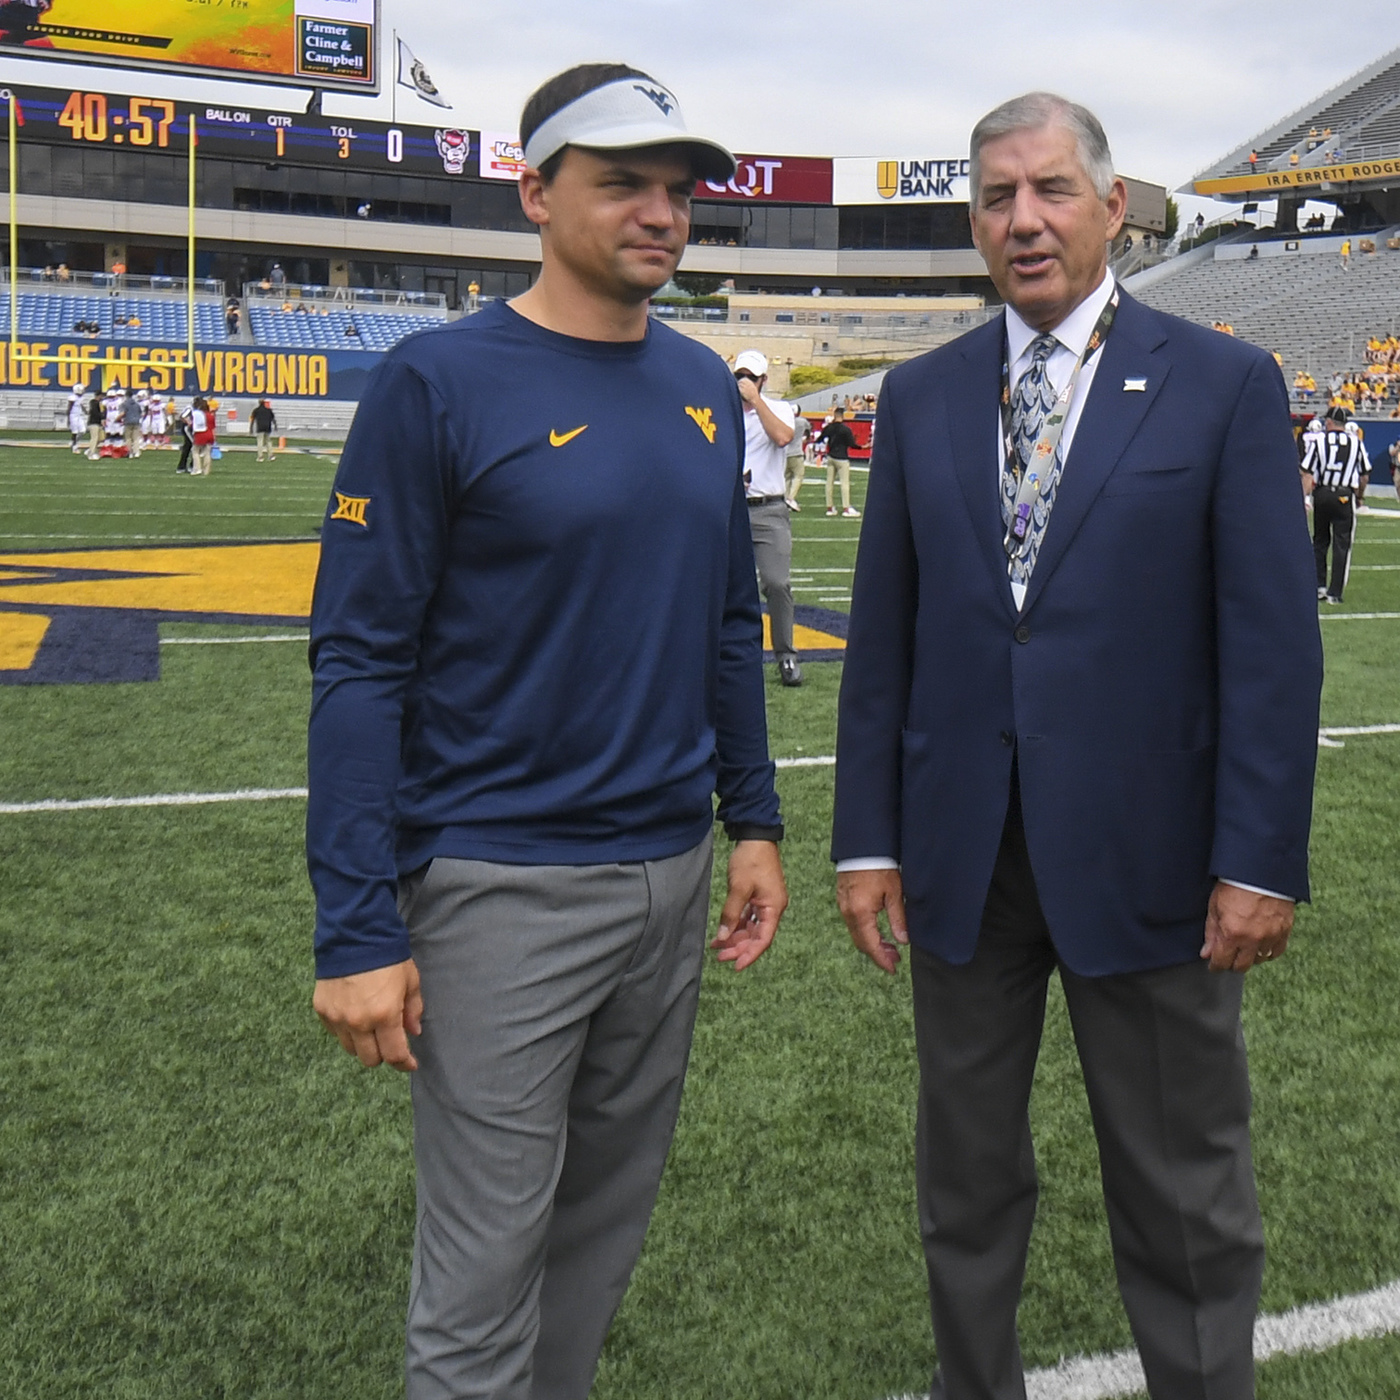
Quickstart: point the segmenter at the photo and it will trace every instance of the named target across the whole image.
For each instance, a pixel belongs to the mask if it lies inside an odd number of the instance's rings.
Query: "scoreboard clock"
[[[480,133],[458,128],[426,128],[412,125],[263,111],[253,109],[93,92],[31,89],[19,91],[23,125],[19,139],[61,145],[116,147],[183,155],[188,149],[189,114],[193,112],[197,124],[198,156],[223,156],[250,162],[279,163],[417,175],[464,176],[469,164],[474,173]]]

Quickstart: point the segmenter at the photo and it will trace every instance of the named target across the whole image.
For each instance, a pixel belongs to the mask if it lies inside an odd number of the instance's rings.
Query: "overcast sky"
[[[1204,166],[1400,43],[1400,22],[1350,26],[1345,43],[1322,44],[1315,2],[1276,0],[1267,6],[1218,0],[1035,4],[1022,0],[983,5],[934,0],[809,0],[793,5],[722,0],[380,0],[383,25],[406,39],[453,108],[450,118],[400,88],[399,119],[513,130],[524,98],[544,78],[579,61],[620,60],[648,70],[676,91],[691,126],[751,154],[929,156],[961,145],[978,116],[1004,98],[1037,87],[1049,87],[1092,106],[1106,125],[1119,171],[1175,188]],[[326,113],[388,117],[393,68],[385,63],[385,94],[376,101],[327,96]],[[191,81],[203,100],[257,103],[248,86]],[[0,59],[0,79],[18,77],[12,61]]]

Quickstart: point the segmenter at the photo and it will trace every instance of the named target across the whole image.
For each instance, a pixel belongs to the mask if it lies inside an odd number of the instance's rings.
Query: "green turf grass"
[[[111,545],[117,547],[221,539],[304,539],[316,536],[328,497],[336,459],[309,451],[288,451],[269,463],[257,463],[252,452],[228,451],[206,478],[176,474],[177,451],[149,450],[138,459],[88,459],[65,448],[16,448],[0,449],[0,493],[6,505],[0,519],[0,549],[63,550]]]
[[[0,1004],[10,1061],[0,1092],[0,1395],[18,1400],[392,1397],[401,1393],[400,1362],[413,1207],[406,1082],[396,1075],[363,1072],[320,1031],[309,1011],[311,903],[300,856],[302,802],[0,817]],[[886,980],[851,951],[834,910],[827,847],[832,770],[820,767],[781,770],[793,907],[772,953],[745,974],[709,967],[680,1125],[646,1250],[602,1360],[599,1399],[874,1400],[924,1385],[933,1360],[915,1225],[911,1146],[914,1070],[906,971]],[[1303,910],[1290,956],[1250,979],[1245,1007],[1256,1082],[1256,1146],[1271,1257],[1263,1302],[1271,1312],[1400,1277],[1400,1040],[1393,1015],[1400,900],[1400,736],[1376,736],[1321,754],[1315,844],[1316,904]],[[158,684],[0,688],[0,801],[301,784],[307,673],[299,643],[164,647]],[[1113,1285],[1092,1140],[1062,1002],[1053,994],[1033,1109],[1044,1186],[1021,1319],[1029,1364],[1129,1343]],[[330,465],[300,456],[263,471],[246,459],[201,483],[173,477],[173,454],[99,468],[62,454],[0,449],[0,488],[34,502],[62,487],[97,542],[129,531],[129,518],[105,514],[111,481],[143,511],[142,528],[180,538],[268,537],[263,524],[218,516],[245,486],[259,508],[286,486],[285,537],[312,532],[329,486]],[[1400,722],[1395,670],[1400,621],[1327,622],[1326,724]],[[1400,1340],[1388,1338],[1263,1367],[1262,1400],[1400,1396]],[[822,516],[820,483],[809,480],[795,525],[799,602],[848,589],[850,568],[859,524]],[[767,688],[775,754],[831,754],[839,664],[812,664],[802,689]],[[1400,573],[1357,571],[1344,611],[1400,611]],[[1365,520],[1357,562],[1400,562],[1400,522]],[[163,635],[264,634],[178,624]],[[39,530],[36,507],[4,530]]]

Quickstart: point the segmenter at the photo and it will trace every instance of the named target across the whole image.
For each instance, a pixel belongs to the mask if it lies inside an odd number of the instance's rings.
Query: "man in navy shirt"
[[[708,904],[714,794],[729,839],[728,894],[712,946],[739,970],[767,949],[787,901],[777,843],[783,833],[766,741],[758,600],[743,483],[743,405],[721,359],[647,316],[648,299],[674,272],[686,243],[696,177],[730,178],[732,155],[687,131],[673,93],[624,65],[586,65],[551,79],[525,106],[522,208],[541,231],[542,276],[524,297],[402,342],[374,374],[347,443],[325,525],[313,613],[308,862],[317,897],[315,1007],[323,1022],[362,1063],[412,1070],[418,1205],[407,1342],[408,1399],[582,1400],[642,1243],[673,1131],[696,1008]]]

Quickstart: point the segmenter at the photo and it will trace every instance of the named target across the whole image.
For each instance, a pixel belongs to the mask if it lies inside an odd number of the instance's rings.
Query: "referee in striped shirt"
[[[1323,433],[1311,435],[1302,469],[1307,477],[1305,487],[1313,501],[1313,536],[1319,600],[1340,605],[1349,571],[1356,509],[1369,478],[1370,462],[1358,433],[1347,428],[1347,412],[1337,406],[1328,410]],[[1332,552],[1331,585],[1327,573],[1329,544]]]

